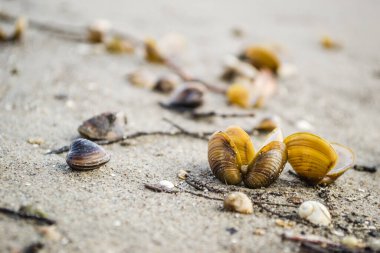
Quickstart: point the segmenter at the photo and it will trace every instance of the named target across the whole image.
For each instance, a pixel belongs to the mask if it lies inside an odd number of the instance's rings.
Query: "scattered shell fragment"
[[[263,107],[267,99],[271,97],[277,89],[277,83],[273,75],[270,71],[264,69],[258,72],[254,81],[253,82],[235,83],[230,86],[227,90],[226,96],[229,103],[237,105],[243,108],[257,107],[258,108]]]
[[[132,43],[120,37],[116,36],[114,36],[111,40],[107,41],[106,46],[107,51],[114,54],[132,53],[134,52],[134,48]]]
[[[261,120],[255,128],[256,130],[261,131],[269,132],[274,130],[275,129],[279,127],[279,118],[274,116],[272,117],[268,117]]]
[[[20,41],[23,37],[25,33],[27,25],[27,20],[23,17],[19,17],[16,21],[14,27],[14,31],[10,34],[6,34],[0,27],[0,42],[4,41],[5,42],[9,42]]]
[[[155,40],[151,38],[147,38],[144,42],[145,48],[145,59],[149,62],[161,64],[165,63],[166,61],[165,57],[162,54],[158,49],[156,40]]]
[[[55,226],[37,226],[36,228],[39,233],[43,236],[49,240],[55,241],[59,241],[62,237],[60,233],[57,231],[57,227]]]
[[[106,112],[99,115],[93,117],[85,121],[79,126],[78,131],[81,135],[92,140],[104,140],[113,141],[118,140],[123,138],[124,134],[124,129],[126,121],[126,118],[123,112],[114,113],[112,112]]]
[[[139,69],[135,71],[130,73],[129,73],[127,77],[129,82],[133,85],[144,88],[153,88],[157,80],[157,77],[152,73],[144,69]]]
[[[299,197],[295,196],[293,196],[288,198],[287,197],[287,202],[298,205],[302,203],[303,201],[303,199]]]
[[[173,183],[167,180],[163,180],[159,182],[160,185],[167,188],[167,189],[171,189],[175,187]]]
[[[171,33],[164,36],[157,41],[152,38],[148,38],[144,41],[145,49],[145,59],[150,62],[155,63],[162,64],[166,62],[170,59],[179,54],[184,50],[186,44],[186,40],[182,35],[175,33]]]
[[[87,30],[87,38],[89,42],[96,43],[100,43],[104,41],[106,32],[111,28],[111,23],[107,20],[101,19],[97,19],[99,20],[95,20],[92,24],[90,24]]]
[[[296,126],[299,130],[312,130],[314,129],[313,125],[306,120],[302,119],[297,121],[296,122],[295,124]]]
[[[241,53],[240,58],[241,59],[248,62],[258,69],[268,69],[272,71],[273,73],[277,73],[277,71],[280,65],[280,62],[277,56],[269,49],[265,47],[261,46],[249,46]]]
[[[74,140],[70,146],[70,149],[66,157],[66,161],[69,166],[73,169],[82,170],[89,170],[93,169],[98,168],[103,165],[109,161],[111,157],[109,153],[105,151],[102,147],[95,143],[86,139],[81,138]]]
[[[285,220],[280,219],[276,219],[275,222],[276,225],[283,228],[292,228],[297,224],[293,221]]]
[[[208,149],[208,159],[211,170],[216,177],[222,182],[228,184],[239,184],[242,180],[246,186],[250,188],[257,188],[269,186],[278,178],[284,167],[287,160],[286,146],[282,141],[281,129],[275,129],[269,136],[260,150],[256,154],[250,136],[244,130],[237,126],[231,126],[223,132],[219,131],[214,133],[209,140]]]
[[[188,82],[177,88],[173,93],[169,100],[169,104],[164,105],[170,108],[181,110],[190,110],[198,107],[202,105],[203,104],[204,88],[202,85],[196,82]]]
[[[178,178],[183,179],[181,180],[185,180],[188,176],[188,172],[184,170],[180,169],[182,170],[179,170],[177,174]]]
[[[157,48],[161,55],[167,59],[170,59],[179,55],[185,50],[186,46],[186,40],[184,36],[178,33],[168,33],[161,37],[157,42]]]
[[[316,225],[323,226],[328,226],[331,222],[331,216],[327,208],[322,204],[316,201],[304,201],[300,206],[298,210],[298,213],[300,217],[307,220],[312,223]]]
[[[253,206],[252,202],[246,194],[239,192],[232,192],[225,197],[224,202],[224,209],[227,211],[231,211],[240,213],[245,214],[252,214],[253,212]]]
[[[235,56],[229,55],[225,58],[224,63],[224,70],[221,76],[222,79],[228,82],[232,82],[236,81],[237,78],[245,78],[249,80],[253,80],[257,74],[257,70],[251,65],[250,64],[240,60]]]
[[[250,106],[249,101],[250,94],[249,93],[249,86],[244,84],[239,83],[235,83],[231,85],[230,85],[228,89],[226,94],[228,102],[232,104],[237,105],[243,108],[247,108]]]
[[[350,235],[348,236],[346,236],[342,238],[341,243],[347,247],[350,248],[356,248],[360,247],[362,243],[361,243],[359,239],[354,236]]]
[[[279,78],[284,79],[289,79],[294,77],[297,76],[298,73],[298,69],[295,65],[287,63],[286,64],[282,64],[278,70],[278,74]]]
[[[162,93],[171,93],[178,85],[180,81],[179,77],[175,75],[167,75],[160,77],[155,83],[152,90]]]
[[[30,144],[33,144],[40,145],[44,143],[44,139],[40,137],[33,137],[31,138],[30,138],[26,141]]]
[[[355,156],[353,152],[348,148],[342,145],[335,143],[330,143],[322,138],[313,134],[304,132],[289,135],[284,141],[287,147],[289,162],[301,179],[313,185],[319,184],[322,185],[327,185],[332,183],[349,169],[354,166]]]
[[[341,48],[341,47],[340,43],[337,42],[330,37],[328,36],[323,36],[320,41],[321,46],[326,49],[337,49]]]
[[[259,228],[259,229],[254,230],[253,234],[256,235],[260,236],[265,235],[266,231],[263,229]]]

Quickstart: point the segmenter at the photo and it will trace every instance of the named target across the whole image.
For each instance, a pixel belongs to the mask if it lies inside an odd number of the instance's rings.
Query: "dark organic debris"
[[[236,234],[238,231],[237,229],[233,227],[230,227],[225,229],[228,233],[229,232],[230,235]]]
[[[171,189],[164,186],[160,184],[146,184],[148,183],[144,184],[145,188],[155,192],[159,192],[172,193],[178,193],[179,191],[175,189]]]
[[[0,213],[1,213],[10,217],[22,219],[31,220],[36,222],[39,224],[48,225],[52,225],[56,224],[56,221],[48,218],[39,216],[39,214],[35,213],[27,213],[25,209],[22,209],[18,211],[15,211],[7,208],[1,207],[0,208]]]
[[[25,247],[21,252],[24,253],[37,253],[41,250],[42,250],[44,246],[45,245],[40,242],[35,242],[37,243],[33,243]]]
[[[366,172],[372,173],[376,173],[377,169],[378,169],[377,166],[373,166],[359,165],[354,165],[353,169],[357,171]]]

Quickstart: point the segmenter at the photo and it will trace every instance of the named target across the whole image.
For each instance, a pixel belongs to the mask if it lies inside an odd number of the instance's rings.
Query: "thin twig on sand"
[[[0,208],[0,213],[1,213],[10,217],[18,218],[22,219],[31,220],[38,222],[39,224],[52,225],[56,224],[56,221],[43,217],[37,216],[16,211],[7,208],[1,207]]]

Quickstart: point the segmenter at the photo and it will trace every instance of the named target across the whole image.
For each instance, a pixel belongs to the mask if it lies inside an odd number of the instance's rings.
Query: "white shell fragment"
[[[347,247],[350,248],[356,248],[360,246],[360,240],[354,236],[346,236],[342,238],[341,243]]]
[[[168,189],[170,189],[174,188],[174,184],[171,182],[167,180],[163,180],[159,182],[160,185]]]
[[[227,211],[231,211],[240,213],[245,214],[252,214],[253,212],[253,206],[252,202],[246,194],[239,192],[233,192],[229,194],[228,194],[226,198],[224,200],[224,209]]]
[[[329,225],[331,221],[331,216],[327,208],[322,204],[316,201],[304,201],[300,206],[298,210],[298,213],[300,217],[316,225],[325,226]]]

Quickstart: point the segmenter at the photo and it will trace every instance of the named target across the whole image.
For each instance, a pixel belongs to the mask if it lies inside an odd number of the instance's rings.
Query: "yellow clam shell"
[[[244,130],[237,126],[231,126],[227,128],[225,132],[233,142],[236,145],[237,151],[240,157],[241,161],[243,165],[248,165],[252,160],[255,154],[254,146],[253,145],[251,141],[250,137]]]
[[[300,178],[313,185],[320,184],[329,184],[333,182],[346,171],[353,166],[354,160],[354,155],[351,150],[339,144],[332,144],[320,137],[310,133],[301,132],[290,135],[284,141],[287,147],[288,153],[288,160],[291,165]]]
[[[230,86],[229,87],[226,94],[228,102],[232,104],[237,105],[243,108],[248,108],[250,105],[250,99],[249,88],[245,85],[239,83],[235,83]]]
[[[268,69],[272,71],[273,73],[277,73],[277,71],[280,65],[280,62],[277,56],[270,50],[264,47],[260,46],[251,46],[247,48],[246,48],[242,54],[241,57],[242,58],[250,63],[255,67],[258,69]]]

